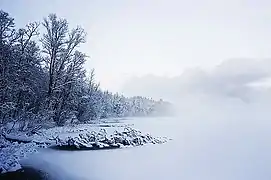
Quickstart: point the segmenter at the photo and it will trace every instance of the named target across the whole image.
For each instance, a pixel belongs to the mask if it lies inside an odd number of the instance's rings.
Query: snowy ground
[[[148,134],[144,134],[139,131],[132,128],[133,124],[125,123],[115,123],[119,121],[115,119],[109,119],[99,124],[84,124],[46,129],[42,129],[38,131],[38,133],[31,136],[27,136],[26,134],[22,133],[16,132],[5,134],[5,138],[1,135],[0,142],[1,146],[0,155],[0,173],[15,171],[21,168],[21,162],[29,156],[39,151],[43,148],[58,146],[64,147],[65,146],[72,146],[78,149],[86,148],[91,149],[101,149],[105,148],[109,149],[114,148],[143,145],[149,143],[153,144],[166,142],[166,138],[153,137]],[[17,140],[22,141],[21,143],[8,141],[5,139],[12,140]],[[122,142],[125,142],[129,144],[123,144]]]
[[[59,179],[69,179],[104,180],[112,179],[115,180],[163,180],[167,179],[174,180],[233,180],[270,180],[271,176],[270,169],[271,163],[270,126],[268,121],[259,120],[254,117],[238,120],[240,114],[226,116],[219,119],[215,119],[208,115],[203,116],[194,112],[192,121],[182,121],[185,117],[173,119],[161,118],[146,118],[124,121],[127,123],[133,123],[135,128],[148,132],[156,136],[166,136],[172,138],[173,140],[161,145],[149,145],[132,148],[98,151],[58,151],[46,149],[24,162],[34,166],[39,162],[39,166],[52,173]]]
[[[19,162],[20,160],[25,158],[29,155],[37,152],[38,146],[34,143],[20,143],[14,142],[12,143],[8,141],[4,140],[4,138],[2,137],[0,137],[0,141],[1,146],[0,153],[0,173],[10,172],[11,171],[15,171],[21,168],[21,166]]]
[[[117,180],[149,180],[153,179],[158,180],[163,180],[167,179],[174,180],[218,180],[253,180],[257,179],[264,180],[271,180],[271,174],[270,169],[271,165],[270,122],[269,116],[260,113],[256,114],[252,111],[242,111],[237,108],[238,113],[233,113],[229,110],[221,116],[222,112],[212,108],[208,114],[209,109],[205,109],[197,113],[184,114],[179,118],[140,118],[123,120],[121,123],[107,123],[110,125],[122,125],[129,124],[133,127],[140,130],[145,133],[150,133],[154,136],[165,136],[174,139],[164,144],[154,145],[147,145],[138,147],[98,151],[61,151],[49,149],[43,149],[21,162],[24,165],[36,167],[48,172],[58,180],[80,179],[91,180],[106,180],[110,179]],[[214,117],[213,112],[219,113],[219,118]],[[94,127],[98,129],[101,127]]]

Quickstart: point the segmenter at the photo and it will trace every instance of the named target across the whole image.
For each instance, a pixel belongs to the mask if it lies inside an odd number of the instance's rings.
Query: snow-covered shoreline
[[[38,153],[39,148],[55,147],[62,149],[86,149],[91,150],[106,149],[110,149],[126,147],[139,146],[150,143],[153,144],[159,144],[167,142],[167,138],[154,137],[149,134],[144,134],[138,130],[132,128],[126,124],[105,124],[81,124],[72,126],[56,127],[48,129],[42,129],[30,136],[28,136],[24,133],[17,132],[9,133],[3,133],[0,138],[0,143],[1,147],[0,154],[0,173],[12,172],[21,169],[20,161],[26,158],[33,153]]]
[[[38,152],[37,149],[39,148],[37,144],[32,142],[33,143],[25,143],[11,142],[7,140],[2,136],[0,138],[1,143],[0,158],[0,173],[3,173],[16,171],[22,168],[19,162],[20,160],[25,158],[30,154],[32,154]]]

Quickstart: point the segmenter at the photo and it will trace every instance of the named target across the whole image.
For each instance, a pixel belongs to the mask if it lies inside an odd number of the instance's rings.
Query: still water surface
[[[264,124],[260,124],[256,121],[238,122],[235,119],[231,120],[209,120],[204,121],[200,119],[186,121],[181,118],[137,118],[124,120],[120,123],[133,123],[135,128],[139,129],[143,132],[149,132],[153,135],[160,136],[166,136],[173,139],[173,140],[161,145],[148,145],[140,147],[110,150],[90,151],[61,151],[46,149],[37,155],[30,158],[28,162],[35,162],[36,166],[43,167],[47,171],[60,179],[77,179],[100,180],[176,180],[259,180],[271,180],[271,162],[270,129]]]

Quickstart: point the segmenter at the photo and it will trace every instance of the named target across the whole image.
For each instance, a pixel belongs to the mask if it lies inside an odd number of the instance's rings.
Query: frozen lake
[[[165,179],[176,180],[254,180],[258,179],[263,180],[269,180],[271,177],[271,160],[270,127],[268,121],[260,121],[249,119],[236,121],[235,117],[225,119],[217,120],[212,119],[203,121],[195,115],[189,121],[185,121],[184,118],[139,118],[123,120],[124,123],[133,123],[135,128],[139,129],[143,132],[149,132],[153,135],[158,136],[165,136],[174,139],[164,144],[111,150],[87,151],[60,151],[45,149],[30,159],[32,163],[40,163],[48,171],[55,174],[60,179],[66,179],[111,180],[167,180]]]

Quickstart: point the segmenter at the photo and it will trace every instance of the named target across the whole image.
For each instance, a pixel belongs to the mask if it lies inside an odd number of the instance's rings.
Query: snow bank
[[[38,146],[34,143],[20,143],[7,141],[3,136],[0,136],[1,149],[0,150],[0,173],[15,171],[19,169],[21,169],[21,164],[20,166],[19,160],[24,158],[27,157],[28,154],[31,154],[37,152],[37,150]]]
[[[19,161],[25,158],[30,154],[37,152],[37,148],[45,148],[49,146],[53,147],[57,147],[60,149],[76,149],[74,150],[83,149],[93,150],[102,149],[109,149],[125,147],[130,146],[138,146],[143,145],[148,143],[157,144],[165,143],[167,140],[167,138],[154,137],[149,134],[144,134],[139,131],[128,126],[124,127],[123,125],[115,125],[103,124],[101,125],[78,125],[71,127],[57,127],[49,129],[43,129],[34,135],[28,136],[22,133],[18,133],[6,134],[0,137],[0,173],[4,173],[10,171],[15,171],[21,168]]]
[[[65,148],[80,149],[99,149],[118,148],[126,146],[138,146],[143,145],[148,143],[157,144],[165,143],[168,140],[165,138],[152,137],[150,134],[143,134],[139,131],[135,129],[128,127],[127,127],[121,132],[115,130],[113,134],[108,134],[106,130],[102,128],[99,132],[93,131],[91,132],[81,133],[77,136],[72,137],[70,136],[64,139],[62,139],[58,137],[56,139],[56,145],[60,147],[64,146]]]

